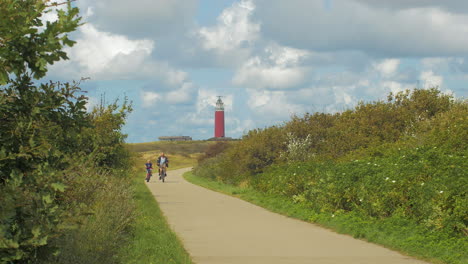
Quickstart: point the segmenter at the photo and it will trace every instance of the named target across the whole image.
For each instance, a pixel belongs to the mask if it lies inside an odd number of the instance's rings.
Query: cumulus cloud
[[[308,71],[308,68],[299,64],[310,54],[306,51],[277,45],[271,45],[266,47],[263,56],[256,56],[248,60],[238,70],[233,80],[234,84],[250,88],[265,89],[263,88],[278,89],[285,89],[297,86],[303,82]]]
[[[188,82],[187,83],[183,83],[182,87],[169,92],[166,96],[165,102],[173,104],[187,103],[192,101],[195,90],[193,84]]]
[[[123,0],[102,0],[98,1],[90,0],[81,0],[76,3],[83,10],[87,10],[87,21],[94,24],[101,31],[123,34],[135,38],[149,38],[156,39],[157,37],[170,35],[175,32],[181,32],[192,23],[192,20],[195,15],[198,4],[198,0],[135,0],[131,1]]]
[[[160,100],[161,99],[161,95],[157,93],[149,91],[143,91],[141,94],[142,106],[145,108],[149,108],[154,106],[156,102]]]
[[[456,14],[435,6],[423,7],[417,6],[413,8],[393,10],[378,7],[354,0],[335,0],[330,11],[324,13],[322,1],[312,1],[292,0],[287,2],[279,0],[257,0],[256,18],[262,21],[262,34],[269,38],[277,40],[283,45],[312,50],[330,51],[347,50],[360,50],[375,56],[390,56],[394,57],[417,56],[425,57],[432,56],[442,56],[460,54],[468,54],[468,14]],[[390,2],[388,1],[373,1],[377,2]]]
[[[468,13],[468,2],[464,1],[451,1],[429,0],[398,0],[386,1],[364,0],[357,0],[357,1],[369,6],[396,10],[403,9],[426,8],[431,7],[440,8],[452,12],[459,13],[457,12],[464,13]]]
[[[154,48],[154,42],[146,39],[138,40],[131,40],[124,36],[99,31],[91,24],[85,24],[79,28],[80,35],[75,46],[66,50],[70,60],[61,62],[51,69],[59,73],[71,74],[75,79],[83,76],[96,78],[97,77],[113,77],[130,72],[138,72],[140,66],[145,63],[146,57],[151,53]]]
[[[255,7],[252,0],[242,0],[235,3],[231,6],[227,8],[218,16],[216,25],[208,27],[201,27],[196,30],[194,35],[197,39],[201,50],[212,57],[211,59],[216,65],[235,66],[241,63],[250,56],[256,41],[260,39],[259,33],[260,29],[260,25],[252,21],[251,17]]]
[[[166,85],[173,87],[180,87],[188,80],[188,76],[186,72],[174,68],[168,62],[153,60],[151,56],[155,49],[155,45],[154,41],[147,39],[142,39],[132,40],[125,36],[99,31],[91,24],[86,24],[79,28],[79,35],[76,45],[66,50],[70,59],[67,61],[62,61],[51,67],[51,73],[56,76],[62,76],[68,78],[78,79],[82,77],[89,77],[93,80],[97,80],[126,79],[130,80],[141,79],[156,79],[161,81]]]
[[[214,50],[221,52],[225,52],[236,49],[246,45],[250,44],[258,38],[258,33],[260,29],[259,25],[251,22],[250,17],[255,7],[255,6],[251,0],[242,0],[239,2],[235,3],[230,7],[224,10],[218,18],[218,25],[214,27],[201,27],[198,33],[202,40],[202,44],[205,49]]]
[[[282,120],[286,120],[290,117],[295,114],[304,113],[305,111],[304,105],[296,104],[290,100],[289,95],[284,91],[272,91],[266,90],[248,89],[249,96],[248,103],[250,109],[253,114],[257,118],[262,117],[261,121],[256,125],[272,122],[279,122]]]
[[[396,59],[385,59],[385,60],[375,65],[376,70],[381,73],[384,77],[389,77],[393,75],[397,72],[399,64],[400,64],[400,60]]]
[[[434,73],[433,71],[425,71],[421,73],[420,78],[424,85],[424,88],[437,87],[441,87],[443,83],[443,77]]]

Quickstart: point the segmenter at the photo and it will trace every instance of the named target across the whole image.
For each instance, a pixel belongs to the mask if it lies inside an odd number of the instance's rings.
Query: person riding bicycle
[[[161,173],[163,169],[164,168],[168,168],[168,165],[169,161],[167,155],[166,157],[164,153],[161,153],[157,160],[157,164],[159,168],[159,179],[161,179]],[[166,172],[164,176],[167,176],[167,174]]]
[[[146,180],[149,181],[150,176],[151,178],[152,172],[152,168],[153,170],[152,164],[150,160],[147,160],[147,164],[146,162],[145,165],[147,172]]]

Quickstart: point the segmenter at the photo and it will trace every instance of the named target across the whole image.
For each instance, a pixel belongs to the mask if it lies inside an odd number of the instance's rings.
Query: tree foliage
[[[10,80],[9,75],[12,74],[19,76],[23,75],[29,72],[34,78],[38,79],[45,76],[47,70],[47,66],[60,60],[67,59],[66,53],[62,50],[64,46],[73,46],[75,42],[69,39],[68,33],[75,31],[81,21],[78,16],[79,8],[73,8],[68,0],[66,10],[56,9],[50,8],[58,5],[58,2],[47,0],[2,0],[0,3],[0,85],[5,84]],[[44,14],[48,12],[53,12],[57,12],[58,19],[54,22],[44,21]]]
[[[123,145],[125,137],[120,131],[131,108],[126,100],[121,107],[116,103],[106,106],[101,106],[90,113],[86,109],[87,99],[77,83],[50,82],[37,85],[38,79],[44,77],[47,72],[47,66],[67,58],[63,48],[75,44],[67,36],[79,26],[78,9],[71,6],[70,1],[59,3],[47,0],[1,0],[0,5],[0,200],[0,263],[36,263],[53,261],[53,256],[61,256],[61,247],[67,243],[64,237],[74,240],[69,234],[73,234],[70,230],[85,227],[95,219],[104,222],[111,217],[114,225],[128,226],[129,211],[117,209],[130,206],[117,206],[111,213],[104,211],[95,217],[90,217],[103,201],[102,197],[110,197],[113,193],[102,187],[110,180],[103,180],[102,175],[108,175],[113,170],[119,169],[120,174],[126,174],[121,170],[129,166],[128,155]],[[122,200],[128,200],[130,195],[120,191],[125,184],[122,180],[115,183],[116,187],[111,189],[122,194]],[[48,12],[57,12],[57,19],[52,22],[44,22],[44,15]],[[121,222],[115,212],[126,216]],[[62,257],[60,263],[68,263]],[[76,166],[82,163],[88,166]],[[106,198],[106,202],[113,202]]]

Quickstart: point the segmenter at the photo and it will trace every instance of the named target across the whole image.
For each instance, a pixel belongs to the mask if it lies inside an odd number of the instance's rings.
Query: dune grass
[[[164,152],[170,155],[178,154],[179,155],[188,155],[198,153],[203,153],[207,147],[215,143],[214,141],[172,141],[174,142],[168,141],[154,141],[156,142],[136,143],[129,143],[126,145],[129,150],[133,152],[146,152],[151,151],[160,152]]]

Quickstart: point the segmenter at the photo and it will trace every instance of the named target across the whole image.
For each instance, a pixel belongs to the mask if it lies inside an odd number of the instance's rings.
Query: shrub
[[[208,146],[205,151],[203,155],[198,158],[198,163],[200,163],[207,159],[212,158],[227,150],[231,145],[233,143],[224,142],[220,141],[222,142],[217,142],[213,144]]]
[[[386,219],[390,217],[409,219],[427,228],[455,236],[459,236],[468,233],[466,218],[468,200],[467,195],[468,183],[466,158],[468,153],[468,105],[466,101],[456,100],[451,96],[443,94],[436,88],[407,91],[395,95],[390,94],[387,101],[360,103],[353,109],[334,114],[315,113],[293,118],[284,125],[251,131],[237,144],[215,158],[205,160],[203,164],[209,164],[210,173],[196,169],[195,175],[207,175],[211,178],[237,184],[248,181],[252,187],[266,193],[285,196],[298,203],[304,203],[313,210],[333,214],[344,212],[354,212],[372,219]]]

